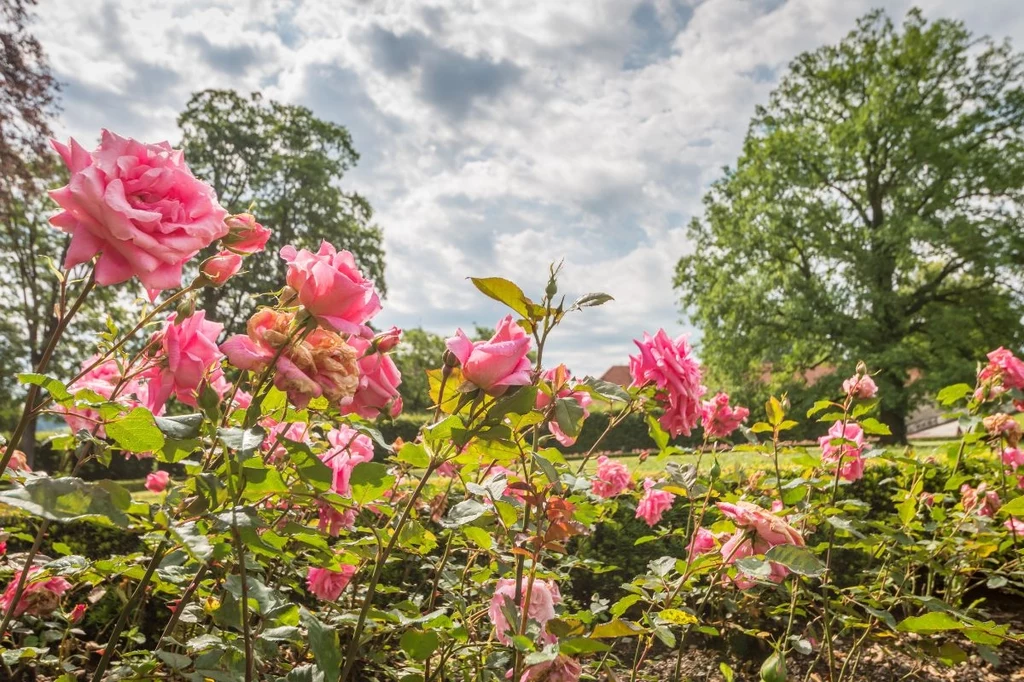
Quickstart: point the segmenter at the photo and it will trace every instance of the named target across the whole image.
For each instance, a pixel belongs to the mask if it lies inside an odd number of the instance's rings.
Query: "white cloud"
[[[416,1],[367,3],[330,0],[221,2],[42,0],[37,31],[59,77],[67,83],[61,132],[94,140],[101,125],[149,139],[177,139],[176,116],[192,91],[210,87],[262,90],[268,96],[311,106],[321,115],[349,126],[364,162],[346,181],[370,199],[387,238],[389,298],[381,322],[425,326],[443,334],[474,323],[490,325],[503,313],[463,279],[469,275],[509,275],[534,292],[543,287],[548,261],[565,257],[563,289],[571,294],[603,289],[617,298],[612,304],[573,316],[553,342],[551,357],[581,372],[600,373],[610,364],[625,362],[633,336],[663,326],[673,333],[683,332],[671,284],[675,263],[686,250],[685,224],[700,211],[701,194],[738,153],[750,116],[796,53],[840,38],[878,1],[822,2],[818,0],[658,0],[648,3],[610,0],[551,3],[461,0],[428,6]],[[963,3],[958,0],[919,2],[928,17],[960,17],[974,32],[1024,38],[1024,20],[1015,0]],[[897,21],[911,3],[893,0],[884,4]]]

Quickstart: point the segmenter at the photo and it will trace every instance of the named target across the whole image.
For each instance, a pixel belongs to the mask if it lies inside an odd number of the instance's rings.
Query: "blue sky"
[[[101,127],[149,141],[178,140],[175,118],[193,90],[229,87],[311,107],[319,116],[347,125],[363,159],[345,182],[371,200],[386,238],[389,296],[378,322],[451,334],[457,326],[492,325],[504,312],[474,291],[466,276],[506,276],[539,294],[549,260],[566,259],[562,290],[573,295],[602,289],[618,300],[570,319],[552,341],[549,359],[565,362],[580,375],[625,362],[635,336],[661,327],[698,338],[680,317],[671,283],[675,263],[688,249],[684,225],[700,211],[702,193],[737,156],[754,105],[764,102],[788,62],[798,53],[841,38],[867,10],[882,5],[898,20],[912,3],[872,0],[586,0],[579,2],[460,1],[440,4],[327,0],[40,0],[36,30],[64,87],[59,135],[94,141]],[[958,17],[973,31],[1024,45],[1024,16],[1018,0],[930,0],[916,3],[929,18]]]

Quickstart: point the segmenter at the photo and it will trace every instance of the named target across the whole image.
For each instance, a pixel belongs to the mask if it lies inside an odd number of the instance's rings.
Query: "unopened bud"
[[[237,253],[248,255],[259,252],[263,250],[270,236],[270,231],[258,223],[253,215],[248,213],[230,216],[224,221],[230,232],[221,241],[224,246]]]
[[[394,326],[391,329],[377,336],[374,341],[375,346],[380,353],[386,353],[394,349],[401,340],[402,330]]]
[[[182,320],[191,316],[195,313],[196,303],[194,297],[188,296],[177,305],[176,310],[176,320]]]
[[[201,275],[213,286],[218,287],[222,285],[239,271],[242,263],[242,256],[228,251],[223,251],[205,260],[200,267]]]
[[[457,356],[453,353],[450,350],[446,349],[443,354],[442,359],[445,367],[452,368],[459,367],[461,364]]]

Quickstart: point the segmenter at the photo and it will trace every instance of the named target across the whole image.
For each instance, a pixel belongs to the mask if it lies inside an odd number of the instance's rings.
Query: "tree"
[[[1022,232],[1020,226],[1024,180],[1024,97],[1021,56],[987,39],[975,40],[962,24],[944,19],[928,23],[918,11],[910,11],[900,32],[882,11],[865,15],[841,43],[797,56],[766,106],[757,108],[739,160],[705,196],[705,215],[688,227],[694,251],[679,262],[676,281],[685,311],[702,330],[701,358],[723,384],[752,393],[769,389],[764,379],[769,369],[775,383],[789,382],[816,368],[835,366],[841,378],[859,359],[879,370],[882,416],[899,442],[905,440],[907,417],[923,392],[953,380],[969,380],[981,353],[999,345],[1019,347],[1024,338],[1021,281]]]
[[[187,161],[194,172],[213,186],[222,204],[232,213],[251,211],[274,233],[265,252],[247,261],[248,272],[230,280],[225,287],[205,289],[201,306],[226,324],[226,333],[242,329],[254,295],[279,289],[284,279],[285,264],[277,255],[285,243],[316,250],[322,238],[353,253],[365,274],[374,280],[380,292],[384,293],[384,257],[380,229],[372,224],[372,208],[361,195],[343,191],[339,185],[345,173],[359,160],[349,134],[343,126],[319,119],[307,108],[264,99],[256,92],[247,99],[232,90],[205,90],[194,94],[178,119]]]

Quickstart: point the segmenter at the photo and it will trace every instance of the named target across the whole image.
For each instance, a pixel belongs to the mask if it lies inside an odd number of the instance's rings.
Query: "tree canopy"
[[[194,172],[213,186],[222,204],[232,213],[251,212],[273,232],[266,251],[248,261],[247,272],[229,281],[223,288],[205,290],[202,306],[226,322],[226,331],[235,331],[245,324],[244,311],[250,309],[251,296],[279,288],[286,265],[277,255],[281,245],[290,244],[315,250],[322,239],[352,252],[364,273],[374,280],[379,291],[386,294],[381,230],[373,224],[370,204],[359,194],[343,190],[339,183],[359,158],[346,127],[317,118],[308,108],[264,99],[258,92],[247,98],[233,90],[206,90],[195,93],[178,119],[187,161]]]
[[[693,252],[679,261],[676,282],[685,312],[702,329],[701,358],[727,386],[752,394],[791,384],[811,371],[834,366],[839,379],[860,360],[881,371],[878,379],[884,416],[896,439],[905,439],[905,420],[923,390],[971,377],[978,354],[1002,344],[1017,348],[1024,338],[1020,264],[1024,242],[1020,224],[1024,178],[1024,96],[1021,57],[1007,44],[974,38],[959,21],[929,21],[912,10],[899,30],[881,10],[859,19],[856,29],[839,43],[797,56],[765,106],[757,108],[738,160],[705,196],[705,215],[689,224]]]

